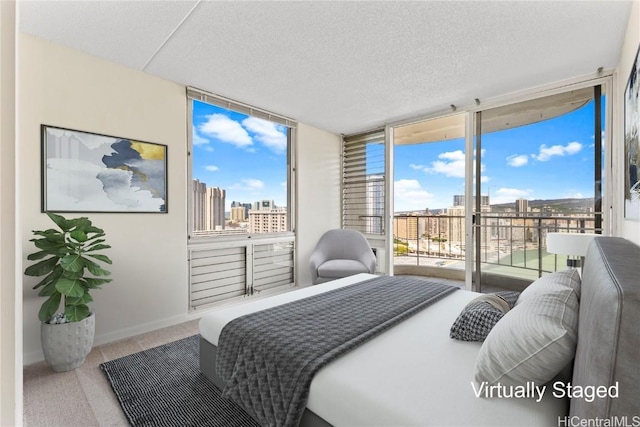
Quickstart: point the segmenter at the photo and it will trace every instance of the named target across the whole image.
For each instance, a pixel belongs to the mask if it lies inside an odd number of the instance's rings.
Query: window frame
[[[236,241],[250,239],[265,239],[277,237],[295,237],[296,226],[295,221],[296,215],[295,180],[295,152],[297,132],[297,122],[290,118],[270,112],[192,87],[186,87],[187,115],[187,222],[187,240],[188,244],[197,243]],[[193,235],[193,152],[193,101],[202,102],[239,113],[269,121],[287,127],[287,151],[286,155],[287,193],[287,231],[280,232],[260,233],[226,234],[199,236]]]

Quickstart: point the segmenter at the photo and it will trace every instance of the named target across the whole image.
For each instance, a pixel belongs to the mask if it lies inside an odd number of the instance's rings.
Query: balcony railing
[[[534,279],[546,272],[558,271],[565,268],[566,256],[546,252],[546,235],[550,232],[601,233],[600,229],[595,228],[596,213],[576,215],[546,215],[505,213],[482,213],[478,222],[474,227],[476,233],[480,232],[480,249],[477,253],[483,265],[482,270],[527,279]],[[466,249],[465,244],[465,217],[452,215],[395,215],[394,220],[394,265],[420,265],[464,269]]]

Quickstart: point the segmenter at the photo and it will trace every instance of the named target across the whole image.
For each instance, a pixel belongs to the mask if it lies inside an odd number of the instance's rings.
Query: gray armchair
[[[359,231],[344,229],[334,229],[326,232],[320,239],[310,258],[309,264],[313,285],[360,273],[374,273],[376,268],[376,258],[366,238]]]

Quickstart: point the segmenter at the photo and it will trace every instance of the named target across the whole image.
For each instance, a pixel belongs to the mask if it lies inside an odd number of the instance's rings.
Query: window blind
[[[342,228],[354,229],[367,234],[384,234],[385,180],[385,133],[383,128],[366,133],[343,137],[342,182]]]
[[[189,99],[193,99],[245,114],[266,120],[286,126],[292,129],[296,127],[297,122],[295,120],[273,113],[235,101],[197,89],[188,86],[187,91],[187,96]]]

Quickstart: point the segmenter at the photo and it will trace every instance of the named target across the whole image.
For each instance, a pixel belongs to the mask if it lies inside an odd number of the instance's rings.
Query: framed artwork
[[[640,51],[640,46],[632,65],[631,72],[625,89],[624,100],[625,111],[624,120],[625,175],[625,218],[630,219],[640,220],[640,138],[639,134],[640,128],[640,110],[638,105],[640,80],[639,81],[640,69],[639,57]]]
[[[42,125],[41,130],[42,154],[42,212],[128,212],[167,213],[167,146],[125,138]]]

